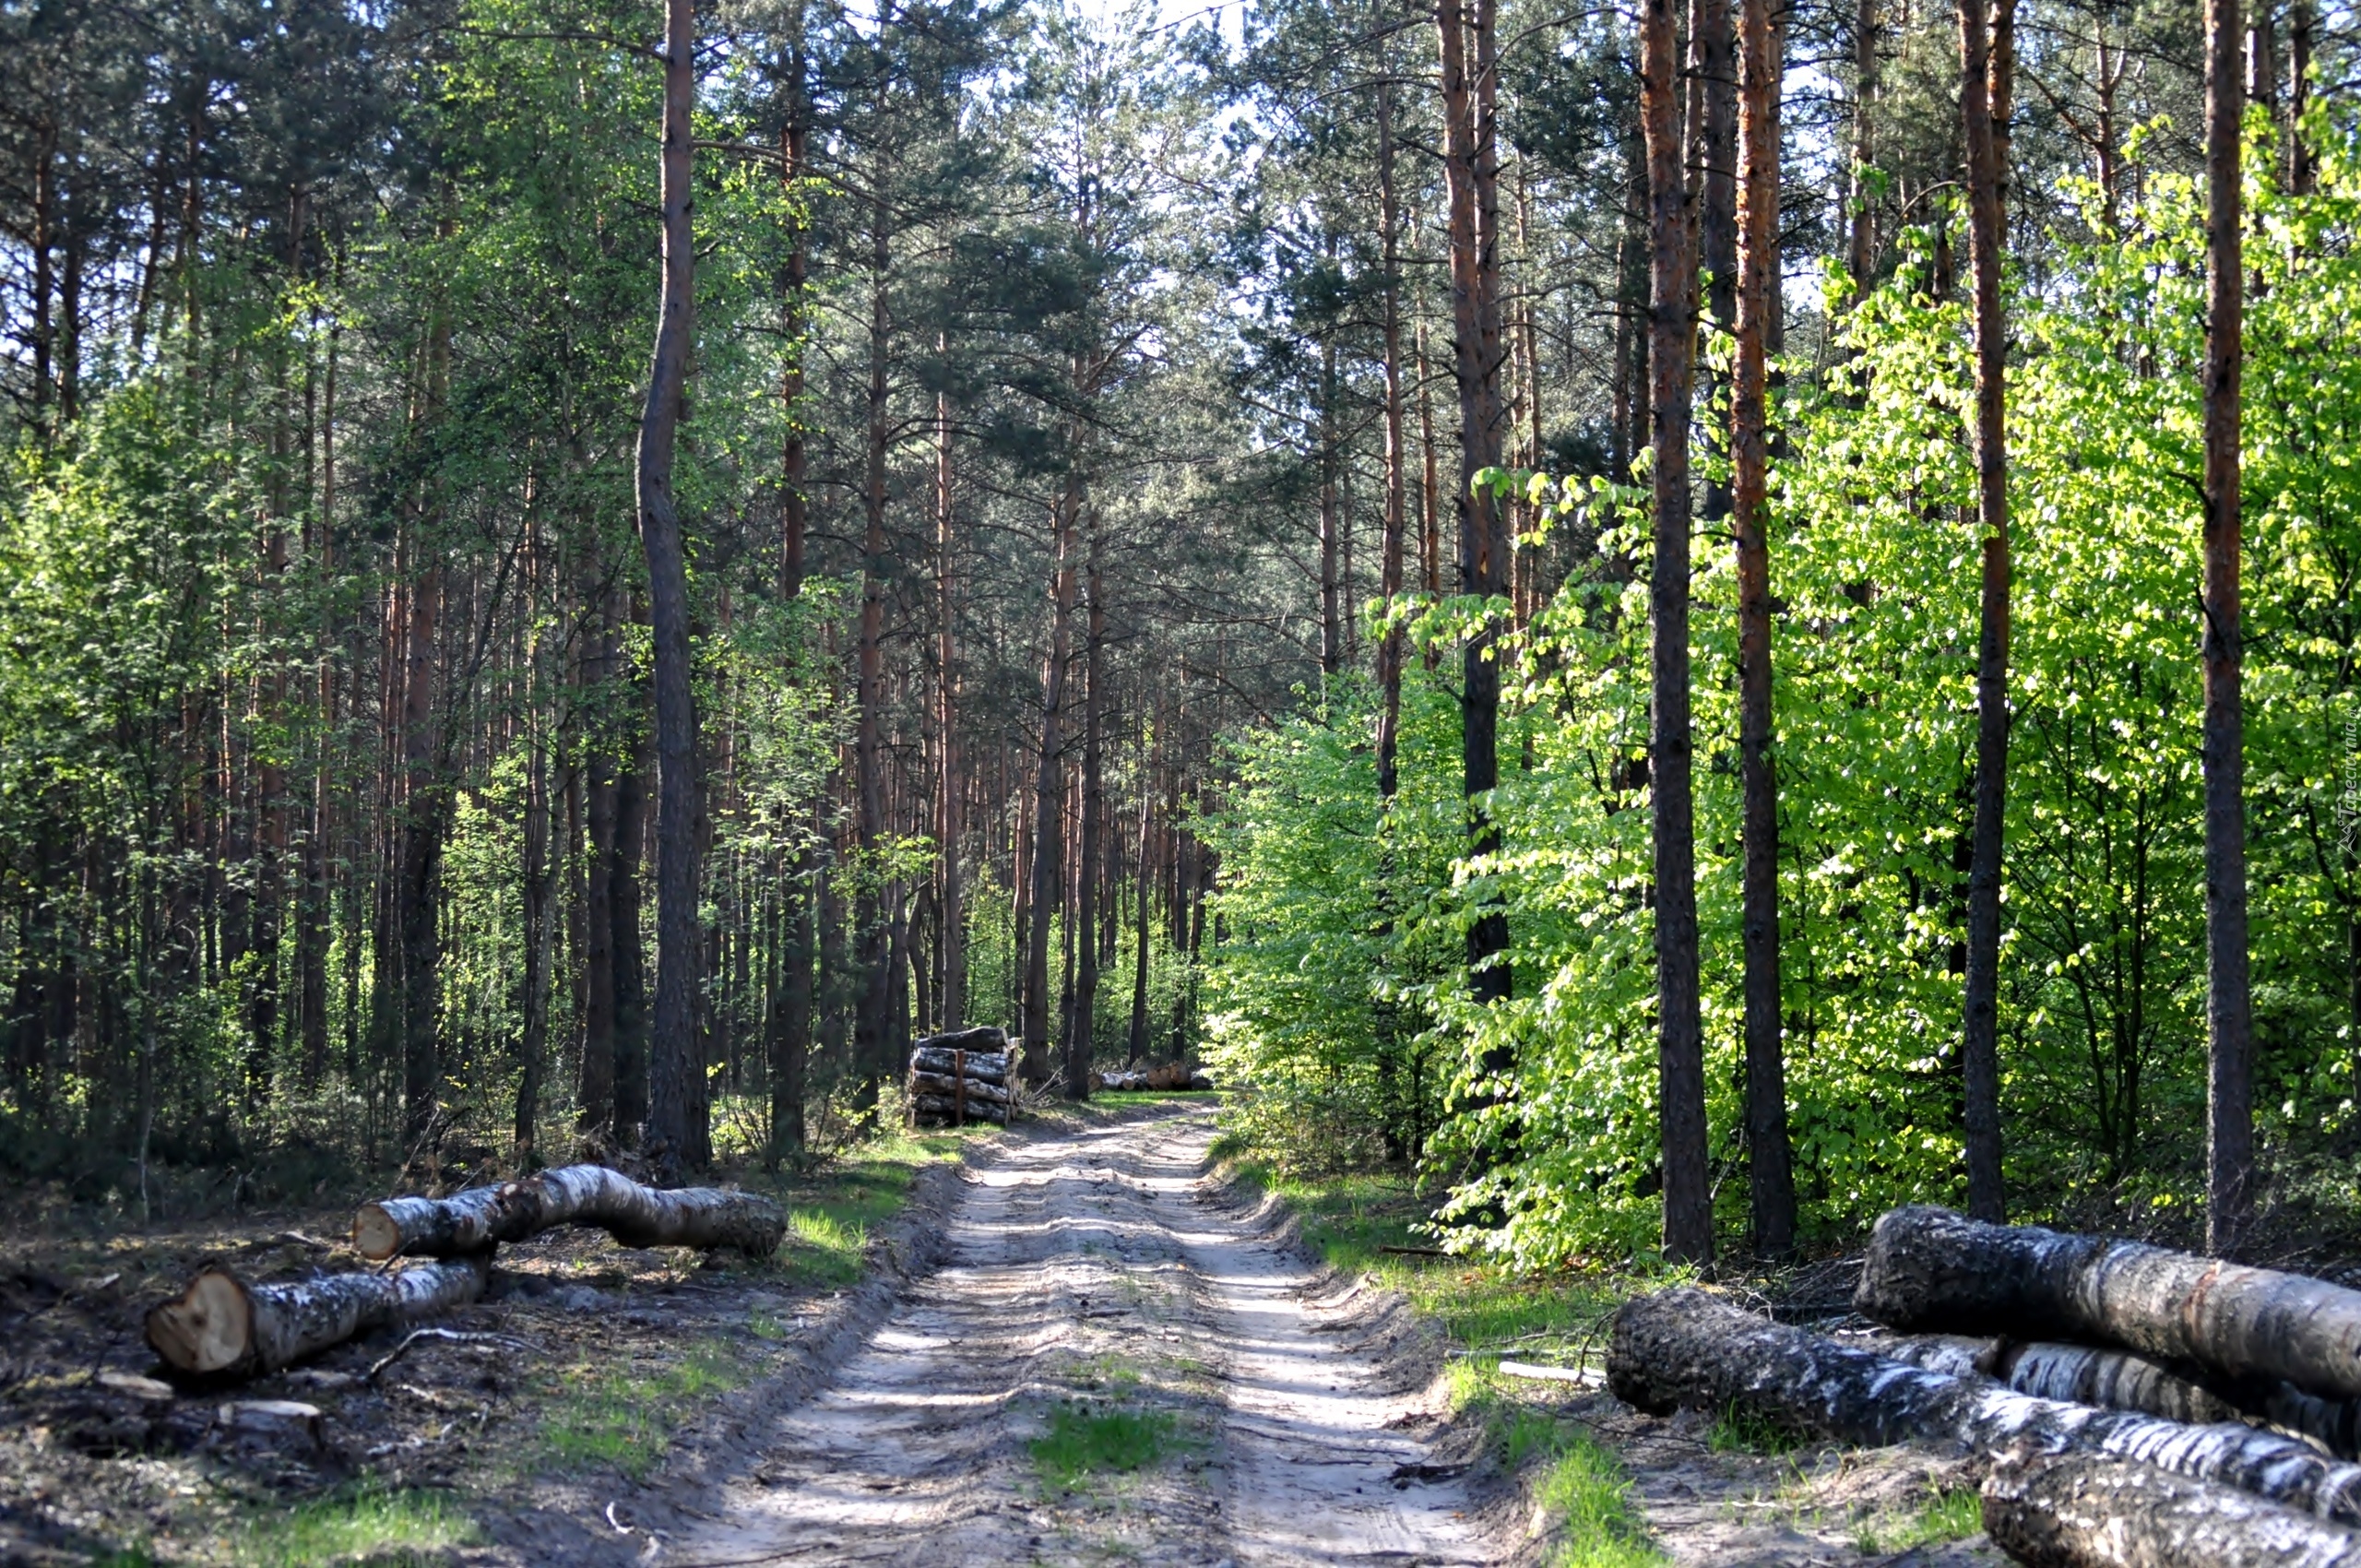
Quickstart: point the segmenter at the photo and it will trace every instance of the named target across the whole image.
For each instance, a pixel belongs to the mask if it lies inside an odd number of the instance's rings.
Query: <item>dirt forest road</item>
[[[770,1563],[1464,1564],[1496,1561],[1453,1466],[1439,1464],[1418,1434],[1431,1422],[1419,1402],[1434,1364],[1404,1310],[1330,1279],[1286,1244],[1272,1206],[1245,1205],[1208,1177],[1209,1113],[1193,1110],[1020,1141],[971,1167],[949,1227],[943,1261],[813,1396],[762,1433],[763,1455],[704,1528],[661,1553],[660,1562],[747,1568]],[[1127,1443],[1160,1455],[1135,1471],[1060,1469],[1062,1458],[1120,1455]]]

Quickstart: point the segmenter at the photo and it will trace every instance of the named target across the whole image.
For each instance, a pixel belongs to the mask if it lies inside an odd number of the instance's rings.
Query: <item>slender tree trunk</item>
[[[1969,189],[1969,225],[1974,291],[1976,399],[1974,445],[1978,481],[1978,518],[1983,535],[1974,827],[1969,874],[1962,1057],[1969,1211],[1978,1218],[1998,1221],[2005,1213],[1999,1101],[1997,998],[2009,713],[2007,688],[2011,573],[2004,416],[2005,327],[2001,297],[2003,158],[1994,110],[1999,84],[1985,0],[1958,0],[1963,70],[1961,100]]]
[[[648,1108],[648,1039],[642,879],[650,802],[647,790],[650,748],[644,736],[634,740],[631,751],[622,758],[615,789],[615,832],[610,875],[611,953],[613,973],[613,1125],[616,1141],[630,1147],[643,1144]]]
[[[1733,503],[1738,588],[1744,1037],[1751,1209],[1756,1253],[1765,1258],[1784,1258],[1794,1251],[1795,1207],[1786,1109],[1781,1012],[1777,790],[1772,752],[1774,711],[1766,484],[1766,338],[1776,272],[1782,67],[1768,0],[1741,0],[1738,25],[1738,136],[1737,353],[1732,389]]]
[[[2208,1251],[2233,1256],[2243,1243],[2253,1203],[2252,1058],[2243,780],[2240,626],[2242,290],[2241,86],[2239,76],[2240,0],[2206,0],[2209,294],[2204,390],[2203,749],[2208,970]]]
[[[1879,79],[1877,0],[1857,0],[1854,36],[1856,79],[1852,122],[1850,217],[1847,248],[1847,269],[1857,288],[1865,290],[1874,263],[1876,231],[1871,177],[1876,151],[1874,110]]]
[[[440,563],[427,565],[411,587],[401,719],[406,792],[398,891],[400,1004],[405,1130],[413,1144],[424,1136],[432,1124],[441,1085],[436,1015],[437,902],[448,789],[438,776],[434,744],[436,644],[443,593]]]
[[[782,545],[780,562],[781,597],[791,600],[799,596],[804,575],[807,520],[805,431],[801,420],[804,387],[805,294],[808,267],[808,225],[802,217],[801,184],[805,175],[807,132],[804,99],[805,60],[801,36],[802,14],[800,3],[793,18],[794,42],[789,53],[786,118],[781,132],[782,186],[793,219],[789,246],[780,283],[782,340],[785,346],[780,396],[785,427],[781,456]]]
[[[1733,55],[1732,0],[1690,0],[1687,135],[1691,144],[1687,160],[1698,187],[1696,263],[1702,269],[1703,316],[1722,332],[1731,332],[1735,324],[1738,262],[1737,202],[1738,68]],[[1717,524],[1728,517],[1730,498],[1727,483],[1709,473],[1703,488],[1703,517]],[[1692,377],[1713,378],[1692,347]],[[1703,395],[1709,407],[1713,399],[1710,386]]]
[[[1499,466],[1506,414],[1499,385],[1503,355],[1499,294],[1495,24],[1494,0],[1437,0],[1437,16],[1444,112],[1449,259],[1453,314],[1454,364],[1461,414],[1461,471],[1458,496],[1460,592],[1490,598],[1506,592],[1510,565],[1496,498],[1474,484],[1478,472]],[[1499,832],[1483,797],[1498,783],[1497,727],[1501,672],[1490,631],[1470,637],[1464,649],[1462,672],[1463,787],[1468,804],[1470,853],[1482,856],[1499,849]],[[1504,1000],[1511,992],[1506,915],[1495,902],[1470,921],[1465,947],[1471,993],[1481,1002]],[[1496,1048],[1483,1065],[1491,1075],[1504,1075],[1514,1063]]]
[[[1021,1019],[1025,1054],[1024,1069],[1030,1082],[1047,1077],[1050,1035],[1049,954],[1060,883],[1064,693],[1074,593],[1074,518],[1082,505],[1079,478],[1071,475],[1053,514],[1057,561],[1051,593],[1051,646],[1044,666],[1041,734],[1033,810],[1034,816]]]
[[[2286,178],[2288,194],[2305,197],[2316,193],[2318,161],[2306,137],[2304,123],[2309,103],[2317,18],[2312,0],[2294,0],[2289,11],[2286,127]]]
[[[650,1044],[646,1151],[660,1182],[675,1182],[691,1149],[689,1066],[695,1053],[694,992],[699,974],[695,818],[699,789],[685,552],[671,483],[693,337],[692,113],[694,79],[693,0],[668,0],[661,168],[662,271],[659,327],[637,445],[637,507],[649,578],[658,764],[658,982]]]
[[[1074,926],[1079,944],[1075,971],[1074,1016],[1068,1040],[1065,1091],[1071,1100],[1087,1099],[1094,1052],[1097,996],[1101,965],[1097,939],[1098,894],[1103,873],[1101,846],[1101,744],[1105,687],[1102,662],[1105,625],[1101,530],[1094,518],[1088,546],[1085,675],[1085,737],[1077,867],[1078,883]]]
[[[1696,306],[1695,195],[1686,170],[1673,0],[1646,0],[1641,18],[1641,88],[1650,191],[1654,550],[1652,589],[1653,659],[1650,778],[1653,820],[1665,1252],[1677,1262],[1710,1260],[1714,1245],[1707,1158],[1694,866],[1689,638],[1691,498],[1689,434]]]
[[[1135,1064],[1147,1050],[1152,872],[1151,839],[1153,822],[1152,768],[1142,769],[1138,845],[1137,892],[1132,1006],[1127,1040],[1126,1066]]]
[[[1384,487],[1380,595],[1390,605],[1404,590],[1406,473],[1405,464],[1400,295],[1399,215],[1395,185],[1393,84],[1382,80],[1375,92],[1379,157],[1383,400]],[[1398,783],[1397,751],[1405,637],[1401,628],[1390,619],[1377,648],[1377,673],[1382,695],[1376,739],[1378,785],[1382,800],[1391,801]]]
[[[522,882],[525,918],[521,1069],[514,1116],[514,1147],[520,1169],[533,1163],[548,1033],[550,960],[554,923],[552,895],[553,879],[549,852],[550,822],[546,756],[538,716],[528,713],[527,722],[532,727],[528,757],[527,798],[524,815]],[[528,657],[538,663],[538,647]]]
[[[938,395],[936,416],[936,469],[939,776],[936,799],[942,895],[939,911],[941,990],[936,1011],[941,1028],[958,1028],[966,1023],[967,993],[966,909],[962,859],[964,773],[958,734],[959,672],[955,594],[955,545],[952,497],[952,445],[947,395]],[[947,360],[947,341],[938,345]]]
[[[583,738],[585,837],[583,966],[583,1032],[577,1089],[579,1128],[585,1133],[611,1137],[616,1132],[615,1102],[617,991],[612,895],[619,819],[618,782],[610,722],[594,719]],[[596,621],[583,631],[591,650],[583,659],[582,678],[595,706],[601,701],[614,667],[614,636],[610,603],[598,590],[596,577],[586,577],[582,587],[586,606],[597,597]]]
[[[873,204],[871,219],[871,279],[862,590],[859,636],[855,761],[858,846],[865,861],[876,853],[884,834],[883,721],[884,686],[883,645],[887,543],[885,522],[887,449],[889,442],[888,365],[891,324],[888,286],[892,216],[883,198]],[[885,1016],[890,954],[884,910],[872,867],[857,895],[855,921],[860,991],[854,1016],[855,1052],[864,1104],[873,1100],[878,1084],[891,1073]]]

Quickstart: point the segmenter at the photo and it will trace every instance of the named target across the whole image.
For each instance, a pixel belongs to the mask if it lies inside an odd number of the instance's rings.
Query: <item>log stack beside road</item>
[[[1984,1496],[1988,1533],[2018,1560],[2049,1568],[2238,1568],[2266,1562],[2361,1564],[2361,1465],[2351,1464],[2361,1431],[2361,1293],[2299,1275],[2230,1264],[2127,1241],[1984,1224],[1939,1209],[1911,1206],[1881,1218],[1864,1264],[1854,1306],[1889,1332],[1842,1339],[1766,1321],[1702,1289],[1675,1289],[1627,1302],[1616,1318],[1608,1367],[1615,1393],[1642,1408],[1742,1409],[1800,1435],[1866,1443],[1913,1443],[1995,1460]]]
[[[918,1126],[960,1126],[978,1120],[1007,1125],[1022,1110],[1017,1070],[1019,1052],[1012,1049],[1004,1031],[992,1026],[938,1034],[919,1039],[913,1049],[905,1087],[911,1122]]]

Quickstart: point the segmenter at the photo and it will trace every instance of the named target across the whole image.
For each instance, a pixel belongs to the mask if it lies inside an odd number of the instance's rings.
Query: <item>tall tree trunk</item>
[[[1652,586],[1652,722],[1650,780],[1653,822],[1665,1252],[1677,1262],[1710,1260],[1714,1241],[1707,1156],[1694,870],[1689,635],[1691,499],[1689,435],[1696,307],[1695,196],[1685,167],[1674,0],[1646,0],[1641,18],[1641,85],[1650,195],[1654,553]]]
[[[2204,391],[2203,747],[2208,972],[2208,1251],[2224,1257],[2236,1253],[2244,1241],[2253,1202],[2252,1059],[2243,781],[2240,625],[2242,289],[2241,87],[2239,76],[2240,0],[2206,0],[2209,294]]]
[[[615,1101],[617,980],[613,890],[619,821],[618,777],[612,752],[611,723],[600,718],[587,727],[583,743],[585,852],[582,943],[583,1029],[577,1087],[578,1126],[583,1132],[611,1137],[616,1133]],[[588,647],[581,665],[581,679],[596,708],[602,706],[607,683],[614,671],[614,635],[610,600],[599,590],[595,577],[586,576],[582,588],[585,605],[596,602],[595,622],[587,612],[583,634]]]
[[[1768,0],[1741,0],[1738,19],[1738,137],[1737,352],[1732,388],[1733,503],[1738,588],[1742,875],[1743,992],[1747,1123],[1754,1245],[1759,1256],[1783,1259],[1794,1251],[1795,1205],[1786,1109],[1781,1015],[1777,791],[1773,754],[1773,678],[1766,493],[1766,342],[1775,275],[1782,66]]]
[[[406,791],[397,904],[405,1131],[412,1144],[424,1137],[433,1123],[442,1077],[436,1029],[437,902],[449,787],[439,776],[434,714],[437,631],[443,599],[443,577],[439,561],[421,569],[410,589],[401,722]]]
[[[1393,83],[1382,80],[1376,89],[1380,197],[1383,400],[1384,487],[1380,594],[1388,605],[1404,591],[1406,476],[1405,465],[1400,295],[1399,215],[1395,185]],[[1378,786],[1382,800],[1391,802],[1398,783],[1397,755],[1405,635],[1389,612],[1387,625],[1377,648],[1377,673],[1382,695],[1376,739]]]
[[[785,428],[781,457],[782,545],[780,562],[781,597],[791,600],[799,596],[805,571],[807,502],[803,488],[806,461],[805,433],[801,418],[804,388],[805,295],[808,267],[808,226],[802,214],[801,184],[805,174],[807,134],[804,84],[806,67],[802,39],[802,9],[799,3],[793,18],[794,40],[789,53],[786,115],[781,133],[781,182],[792,219],[791,237],[780,283],[782,342],[785,346],[780,395]]]
[[[541,1086],[546,1053],[550,996],[550,964],[554,926],[552,902],[553,874],[549,853],[550,822],[546,754],[539,717],[528,710],[527,721],[530,727],[523,839],[522,888],[525,916],[521,1066],[513,1128],[516,1158],[520,1168],[528,1168],[534,1161]],[[528,658],[537,665],[539,636]]]
[[[613,1006],[613,1131],[618,1143],[631,1147],[643,1144],[648,1108],[648,1038],[642,879],[650,802],[647,790],[650,747],[644,734],[633,739],[631,751],[621,758],[615,789],[615,829],[609,880]]]
[[[2003,163],[1994,104],[2005,95],[1984,0],[1958,0],[1963,70],[1961,100],[1968,178],[1976,394],[1974,444],[1978,482],[1978,518],[1983,534],[1974,826],[1969,873],[1962,1056],[1969,1210],[1975,1218],[1998,1221],[2005,1214],[1998,1087],[1997,996],[2009,713],[2007,689],[2011,573],[2004,417],[2005,326],[2001,297]]]
[[[1086,626],[1084,747],[1077,868],[1078,884],[1073,928],[1078,936],[1074,1016],[1067,1043],[1065,1091],[1071,1100],[1087,1099],[1094,1052],[1097,997],[1101,966],[1097,937],[1098,894],[1103,874],[1101,846],[1101,745],[1105,689],[1102,659],[1105,636],[1105,607],[1102,574],[1103,541],[1101,529],[1093,518],[1087,553],[1087,600]]]
[[[1703,315],[1723,332],[1732,331],[1735,323],[1737,276],[1737,67],[1733,56],[1732,0],[1691,0],[1689,15],[1688,163],[1698,186],[1696,264],[1703,268]],[[1717,523],[1728,517],[1730,495],[1727,484],[1710,471],[1703,487],[1703,518]],[[1692,350],[1692,377],[1707,374]],[[1703,396],[1710,406],[1711,387]]]
[[[941,991],[935,1010],[939,1027],[947,1029],[964,1027],[967,1004],[966,904],[961,854],[964,837],[964,778],[958,732],[959,685],[955,592],[955,541],[952,497],[952,442],[947,395],[938,395],[936,415],[936,470],[939,774],[936,802],[942,895],[939,911]],[[947,360],[946,340],[937,346]]]
[[[884,699],[883,640],[887,542],[885,523],[888,445],[890,441],[888,365],[891,323],[888,284],[893,215],[881,195],[871,210],[870,303],[861,598],[859,629],[855,755],[857,841],[864,861],[876,855],[884,831],[882,724]],[[873,866],[865,866],[856,900],[855,936],[859,953],[860,999],[854,1014],[855,1054],[864,1104],[873,1102],[878,1085],[891,1074],[885,1013],[888,998],[890,945],[885,909]]]
[[[1874,262],[1875,225],[1871,175],[1876,152],[1875,111],[1879,77],[1877,0],[1857,0],[1854,36],[1856,79],[1852,121],[1850,219],[1847,241],[1847,269],[1857,289],[1866,290]]]
[[[1033,827],[1021,1015],[1026,1074],[1029,1081],[1040,1082],[1047,1076],[1050,1034],[1050,948],[1060,885],[1064,694],[1075,580],[1074,555],[1074,516],[1082,505],[1079,475],[1070,475],[1051,517],[1056,535],[1056,565],[1051,592],[1051,639],[1043,674],[1043,707],[1033,809]]]
[[[2316,21],[2313,0],[2292,0],[2288,22],[2288,93],[2285,122],[2286,157],[2286,189],[2291,196],[2307,196],[2316,193],[2317,161],[2307,137],[2304,121],[2309,105]]]
[[[1151,840],[1153,822],[1153,767],[1144,767],[1141,774],[1137,873],[1137,897],[1132,1005],[1127,1041],[1126,1066],[1135,1064],[1147,1050],[1151,896],[1152,885]]]
[[[1496,20],[1494,0],[1439,0],[1436,7],[1444,108],[1449,264],[1453,313],[1454,368],[1461,414],[1461,471],[1458,497],[1460,592],[1491,598],[1507,590],[1509,562],[1497,499],[1475,484],[1478,472],[1499,466],[1506,413],[1499,387],[1503,351],[1500,308],[1496,95]],[[1469,852],[1481,857],[1497,850],[1501,839],[1488,804],[1478,802],[1498,784],[1497,728],[1501,671],[1489,629],[1467,639],[1462,667],[1463,791],[1468,797]],[[1511,992],[1506,915],[1495,902],[1486,906],[1468,925],[1465,948],[1471,993],[1480,1002],[1504,1000]],[[1514,1063],[1496,1048],[1483,1064],[1489,1075],[1506,1074]]]
[[[1322,340],[1319,424],[1319,572],[1320,664],[1323,676],[1334,680],[1345,664],[1339,552],[1343,524],[1340,510],[1337,352],[1333,332]],[[1332,235],[1329,259],[1335,258]]]
[[[667,0],[661,171],[662,268],[659,327],[637,445],[637,510],[649,578],[658,778],[658,983],[649,1055],[647,1153],[660,1182],[675,1182],[690,1148],[688,1068],[695,1051],[694,993],[699,971],[695,823],[699,790],[685,553],[672,485],[672,472],[693,335],[692,113],[694,76],[692,0]]]

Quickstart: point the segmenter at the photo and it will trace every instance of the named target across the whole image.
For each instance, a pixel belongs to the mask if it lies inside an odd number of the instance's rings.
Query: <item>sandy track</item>
[[[1415,1435],[1423,1372],[1401,1352],[1401,1313],[1337,1288],[1285,1244],[1272,1208],[1241,1209],[1206,1179],[1210,1116],[1196,1110],[1022,1141],[973,1168],[948,1229],[945,1257],[819,1392],[759,1435],[764,1455],[710,1525],[663,1555],[674,1564],[884,1563],[1457,1564],[1492,1562],[1460,1484]],[[1062,1490],[1045,1484],[1027,1447],[1068,1402],[1087,1412],[1134,1411],[1167,1424],[1173,1440],[1157,1466]]]

